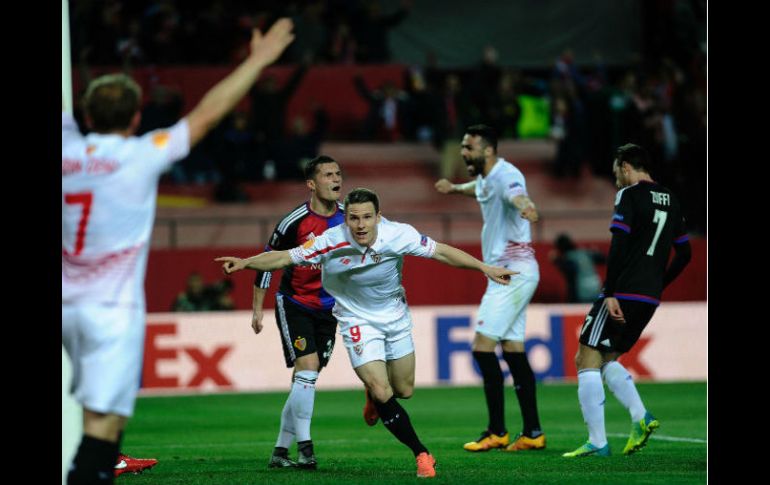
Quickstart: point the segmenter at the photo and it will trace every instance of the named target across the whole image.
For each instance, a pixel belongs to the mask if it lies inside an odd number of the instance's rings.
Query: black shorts
[[[277,294],[275,312],[276,320],[283,344],[283,349],[287,367],[293,367],[296,358],[317,352],[321,368],[326,366],[332,353],[335,341],[337,322],[330,310],[325,311],[321,310],[317,311],[308,310],[295,303],[283,295]]]
[[[625,323],[618,322],[610,318],[602,298],[596,301],[584,321],[579,339],[580,343],[603,352],[618,352],[623,353],[629,351],[639,338],[643,330],[652,318],[657,306],[648,303],[628,300],[618,300],[625,319]]]

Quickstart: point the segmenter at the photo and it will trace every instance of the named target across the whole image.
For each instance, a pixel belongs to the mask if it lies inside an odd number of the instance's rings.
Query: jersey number
[[[653,219],[653,223],[657,224],[655,235],[649,248],[646,253],[649,256],[653,256],[657,242],[664,226],[666,222],[667,216],[667,212],[656,209]]]
[[[64,200],[66,204],[78,204],[82,205],[82,210],[80,219],[78,225],[74,255],[79,255],[82,251],[84,246],[87,226],[93,197],[91,192],[83,192],[81,193],[76,193],[64,194]]]

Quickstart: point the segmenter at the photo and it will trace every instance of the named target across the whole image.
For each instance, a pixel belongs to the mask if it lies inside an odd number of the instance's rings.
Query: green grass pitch
[[[157,467],[140,475],[125,474],[116,479],[116,484],[387,484],[416,483],[414,456],[379,424],[368,428],[362,419],[363,391],[319,391],[316,396],[312,433],[319,466],[317,471],[266,468],[275,440],[286,393],[211,395],[188,397],[146,397],[138,399],[134,418],[129,423],[122,449],[131,456],[159,458]],[[638,387],[648,409],[662,422],[644,449],[629,457],[621,455],[630,427],[630,417],[608,390],[606,398],[606,427],[613,456],[606,458],[565,459],[560,455],[581,445],[588,438],[578,404],[575,384],[538,384],[538,406],[548,445],[544,451],[468,453],[462,449],[462,443],[476,439],[487,422],[482,388],[418,388],[410,400],[402,400],[420,437],[437,460],[435,484],[589,484],[593,485],[642,484],[705,484],[707,464],[706,383],[640,383]],[[514,391],[509,383],[506,389],[506,423],[513,436],[522,424]],[[289,454],[296,458],[296,445]]]

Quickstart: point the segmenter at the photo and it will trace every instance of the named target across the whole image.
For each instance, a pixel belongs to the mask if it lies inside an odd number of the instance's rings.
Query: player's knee
[[[394,391],[390,385],[378,383],[370,383],[368,386],[370,394],[373,398],[379,402],[384,403],[388,401],[394,395]]]
[[[403,399],[407,399],[411,398],[413,394],[414,386],[412,385],[405,386],[400,386],[394,390],[396,397]]]

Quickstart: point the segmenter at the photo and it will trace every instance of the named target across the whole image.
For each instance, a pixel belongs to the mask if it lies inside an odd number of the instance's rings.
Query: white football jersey
[[[400,319],[408,312],[402,281],[403,256],[410,255],[431,258],[436,250],[436,242],[427,236],[421,234],[411,225],[389,221],[383,217],[377,227],[378,231],[376,241],[369,247],[360,246],[354,239],[347,225],[343,224],[326,230],[322,235],[302,246],[294,248],[289,251],[294,264],[322,264],[322,287],[335,298],[334,316],[338,319],[341,332],[351,324],[355,325],[363,321],[375,324],[386,324]]]
[[[117,304],[144,304],[144,279],[154,218],[159,177],[172,163],[186,156],[190,148],[189,129],[186,119],[169,128],[153,131],[139,137],[127,137],[111,134],[90,134],[84,137],[78,130],[76,122],[70,114],[62,113],[62,303],[83,302]]]
[[[521,217],[519,210],[510,202],[511,198],[520,195],[528,196],[524,177],[521,171],[503,159],[499,157],[497,162],[487,176],[478,175],[476,180],[475,195],[481,207],[484,222],[481,237],[484,262],[491,265],[505,265],[514,270],[535,264],[534,251],[531,246],[530,222]]]

